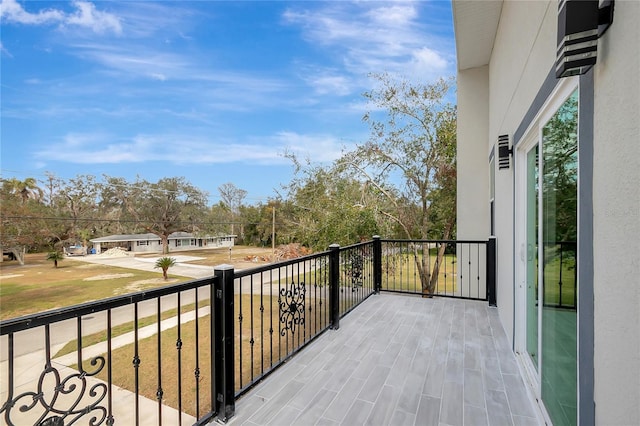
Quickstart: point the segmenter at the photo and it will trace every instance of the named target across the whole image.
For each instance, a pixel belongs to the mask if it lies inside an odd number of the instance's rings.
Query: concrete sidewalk
[[[107,341],[104,341],[82,349],[82,359],[85,361],[108,352]],[[134,343],[135,335],[133,331],[112,338],[111,343],[112,350]],[[77,353],[73,352],[51,360],[59,365],[68,366],[77,364]],[[155,323],[138,329],[138,340],[140,340],[156,335],[158,328],[157,323]],[[177,316],[160,321],[161,332],[178,326],[178,322]],[[181,314],[180,320],[180,324],[183,325],[195,319],[195,310]],[[210,307],[206,306],[198,309],[198,318],[209,315],[210,311]]]
[[[99,264],[146,271],[153,272],[161,272],[160,268],[155,268],[155,264],[156,258],[137,258],[132,256],[114,257],[104,257],[101,255],[88,255],[81,257],[66,257],[65,259],[89,263]],[[171,274],[193,278],[205,278],[214,275],[214,266],[194,265],[186,263],[177,262],[170,270]],[[172,256],[179,260],[187,256]]]

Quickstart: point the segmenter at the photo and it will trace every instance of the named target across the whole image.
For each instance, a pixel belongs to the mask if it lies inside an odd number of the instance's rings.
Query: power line
[[[86,218],[54,217],[56,216],[3,216],[0,216],[2,220],[10,219],[13,220],[33,220],[56,221],[61,221],[68,222],[75,221],[88,222],[111,223],[144,223],[146,224],[154,222],[149,220],[125,219],[108,219]],[[258,225],[262,222],[221,221],[178,221],[170,223],[177,225],[229,225],[233,224],[242,225]],[[280,226],[284,226],[284,223],[276,223]]]
[[[86,218],[58,217],[52,216],[2,216],[3,219],[33,220],[72,221],[108,222],[127,223],[148,223],[154,221],[131,219],[108,219]],[[210,224],[242,224],[242,222],[200,222],[202,221],[194,222],[177,221],[172,223],[180,225],[185,224],[197,225]]]
[[[102,180],[98,180],[98,176],[90,174],[86,174],[85,176],[91,176],[97,179],[97,184],[112,187],[116,187],[133,189],[137,189],[168,194],[171,193],[181,193],[183,192],[160,188],[152,188],[142,187],[129,182],[122,184],[115,183]],[[20,171],[4,169],[0,169],[0,179],[3,179],[2,175],[7,172],[16,175],[14,176],[33,177],[38,177],[40,181],[45,184],[49,182],[45,179],[53,178],[65,181],[82,177],[83,175],[78,175],[72,178],[59,176],[54,174],[28,173]],[[269,201],[278,197],[264,196],[260,196],[258,197],[245,197],[246,200],[261,201]],[[210,194],[194,186],[199,191],[205,193],[208,199],[222,199],[221,194]],[[114,176],[106,176],[112,178],[119,178]],[[152,185],[156,184],[153,182],[148,182]],[[187,182],[191,186],[191,182]]]

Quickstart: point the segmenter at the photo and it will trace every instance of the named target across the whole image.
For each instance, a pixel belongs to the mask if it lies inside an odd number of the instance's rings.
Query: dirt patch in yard
[[[175,283],[179,281],[178,279],[171,279],[165,280],[161,278],[157,278],[142,280],[135,281],[125,286],[125,287],[114,290],[114,295],[125,294],[137,292],[144,290],[148,288],[156,288],[161,285],[167,285]]]
[[[265,248],[241,246],[234,246],[231,251],[227,248],[191,251],[183,253],[196,257],[201,257],[202,259],[188,262],[190,264],[212,266],[223,264],[231,264],[237,269],[242,269],[260,266],[269,262],[261,261],[254,262],[245,260],[245,258],[269,258],[271,252],[271,248]]]
[[[88,264],[84,264],[76,266],[75,268],[78,269],[90,269],[94,268],[93,264],[89,263]],[[74,260],[76,260],[75,258]]]
[[[115,279],[131,277],[135,275],[132,273],[121,273],[119,274],[108,274],[98,275],[90,277],[84,278],[83,281],[97,281]]]

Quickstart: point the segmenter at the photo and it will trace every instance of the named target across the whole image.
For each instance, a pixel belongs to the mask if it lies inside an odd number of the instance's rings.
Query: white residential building
[[[135,253],[142,252],[162,252],[162,245],[160,237],[152,233],[144,234],[113,235],[90,240],[96,253],[100,253],[110,248],[119,247]],[[234,247],[235,235],[212,236],[196,236],[192,234],[184,232],[176,232],[169,235],[168,239],[169,249],[170,252],[203,249],[212,249],[224,247]]]

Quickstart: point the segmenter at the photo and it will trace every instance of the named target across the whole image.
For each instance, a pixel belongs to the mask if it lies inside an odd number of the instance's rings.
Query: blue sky
[[[387,72],[420,81],[455,75],[455,54],[450,1],[385,2],[363,1],[200,1],[190,2],[74,1],[68,2],[3,0],[0,7],[1,109],[1,166],[3,178],[44,178],[47,171],[66,179],[82,174],[119,176],[133,181],[137,175],[151,181],[170,176],[182,176],[210,194],[210,203],[219,201],[217,188],[228,181],[248,191],[247,203],[264,201],[292,177],[293,166],[283,155],[285,150],[320,163],[338,158],[342,150],[368,139],[368,128],[360,121],[367,107],[361,94],[372,87],[370,72]]]

